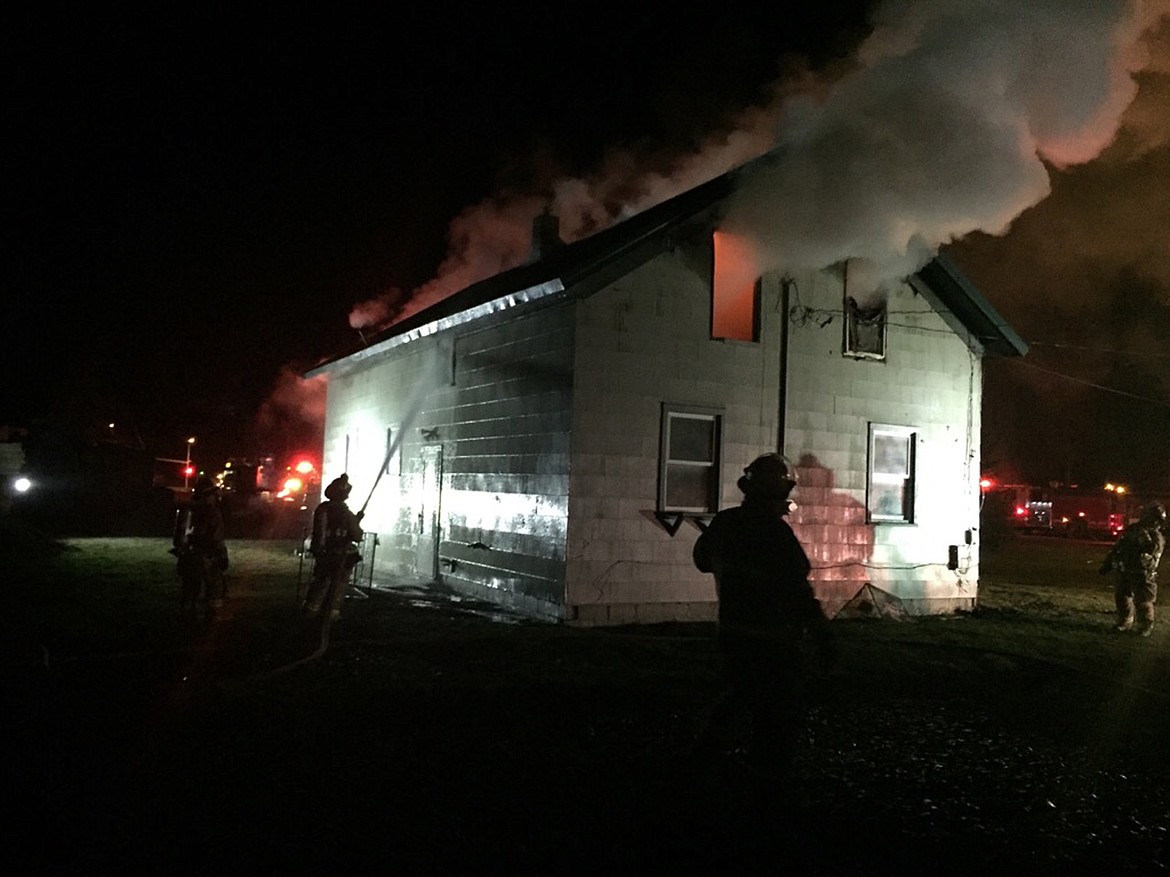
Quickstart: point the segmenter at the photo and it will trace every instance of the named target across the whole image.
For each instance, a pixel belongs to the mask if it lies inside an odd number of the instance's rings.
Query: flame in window
[[[758,260],[752,243],[746,238],[717,230],[714,234],[714,259],[711,334],[713,338],[754,341],[759,339]]]

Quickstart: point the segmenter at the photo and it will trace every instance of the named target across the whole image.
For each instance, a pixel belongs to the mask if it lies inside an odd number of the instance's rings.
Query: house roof
[[[777,153],[769,153],[579,241],[557,247],[536,261],[521,265],[471,285],[377,334],[365,347],[329,358],[307,372],[307,377],[329,372],[342,363],[352,365],[422,336],[525,303],[571,294],[588,296],[668,248],[679,233],[712,224],[741,181],[757,167],[777,160]],[[952,328],[970,340],[975,338],[988,355],[1023,355],[1028,347],[951,261],[941,254],[910,279],[911,284],[941,312]]]
[[[944,319],[958,334],[975,337],[986,355],[1001,356],[1021,356],[1027,353],[1028,346],[991,304],[962,273],[952,260],[943,253],[939,253],[912,277],[908,279],[913,288],[934,304]]]

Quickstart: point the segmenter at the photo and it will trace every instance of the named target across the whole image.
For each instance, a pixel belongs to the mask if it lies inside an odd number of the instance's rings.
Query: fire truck
[[[996,490],[1010,492],[1013,498],[1012,511],[1012,524],[1019,529],[1083,539],[1090,538],[1113,539],[1121,533],[1129,521],[1128,507],[1129,503],[1124,489],[1108,484],[1094,491],[1068,487],[1040,488],[1027,485],[997,485]]]
[[[1128,521],[1124,502],[1111,495],[1092,495],[1060,494],[1052,497],[1050,504],[1053,528],[1072,538],[1116,538],[1125,527]]]
[[[222,479],[225,492],[258,497],[265,503],[282,503],[295,504],[304,510],[319,501],[320,485],[320,475],[311,457],[304,454],[293,455],[286,466],[280,467],[274,454],[264,454],[253,460],[233,459],[226,464]]]

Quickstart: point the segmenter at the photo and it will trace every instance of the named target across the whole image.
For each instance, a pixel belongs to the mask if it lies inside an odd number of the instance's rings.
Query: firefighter
[[[226,599],[226,572],[229,562],[225,539],[224,519],[219,504],[219,489],[210,477],[201,474],[194,484],[187,507],[177,514],[171,553],[176,555],[181,587],[181,608],[186,619],[196,620],[202,612],[205,619],[211,620],[215,610],[222,607]]]
[[[718,606],[716,642],[724,664],[724,689],[697,744],[695,755],[701,769],[716,765],[730,742],[730,731],[739,715],[747,715],[751,737],[746,749],[756,789],[770,801],[787,794],[794,751],[803,717],[803,643],[811,636],[827,660],[833,656],[828,621],[807,579],[811,567],[807,555],[785,518],[790,509],[789,497],[796,483],[792,466],[782,455],[772,453],[755,459],[737,483],[745,498],[740,506],[719,512],[694,544],[693,559],[697,569],[714,574]]]
[[[1116,631],[1124,632],[1134,628],[1143,636],[1149,636],[1153,630],[1155,614],[1154,606],[1157,594],[1157,571],[1165,545],[1165,530],[1167,523],[1167,511],[1162,503],[1154,502],[1144,508],[1138,521],[1126,528],[1110,550],[1100,570],[1102,575],[1115,570],[1114,594],[1117,614]]]
[[[313,577],[309,585],[304,607],[306,614],[315,615],[327,610],[332,621],[339,618],[341,605],[347,590],[347,578],[361,558],[356,546],[364,536],[360,523],[365,512],[353,513],[346,504],[352,488],[346,473],[331,482],[324,490],[325,500],[315,509],[309,551],[315,559]]]

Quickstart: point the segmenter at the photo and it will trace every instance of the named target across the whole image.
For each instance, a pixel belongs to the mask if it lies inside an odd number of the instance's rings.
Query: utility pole
[[[186,441],[186,456],[184,470],[184,490],[188,489],[188,484],[191,471],[191,450],[192,446],[195,442],[195,437],[189,437]]]

